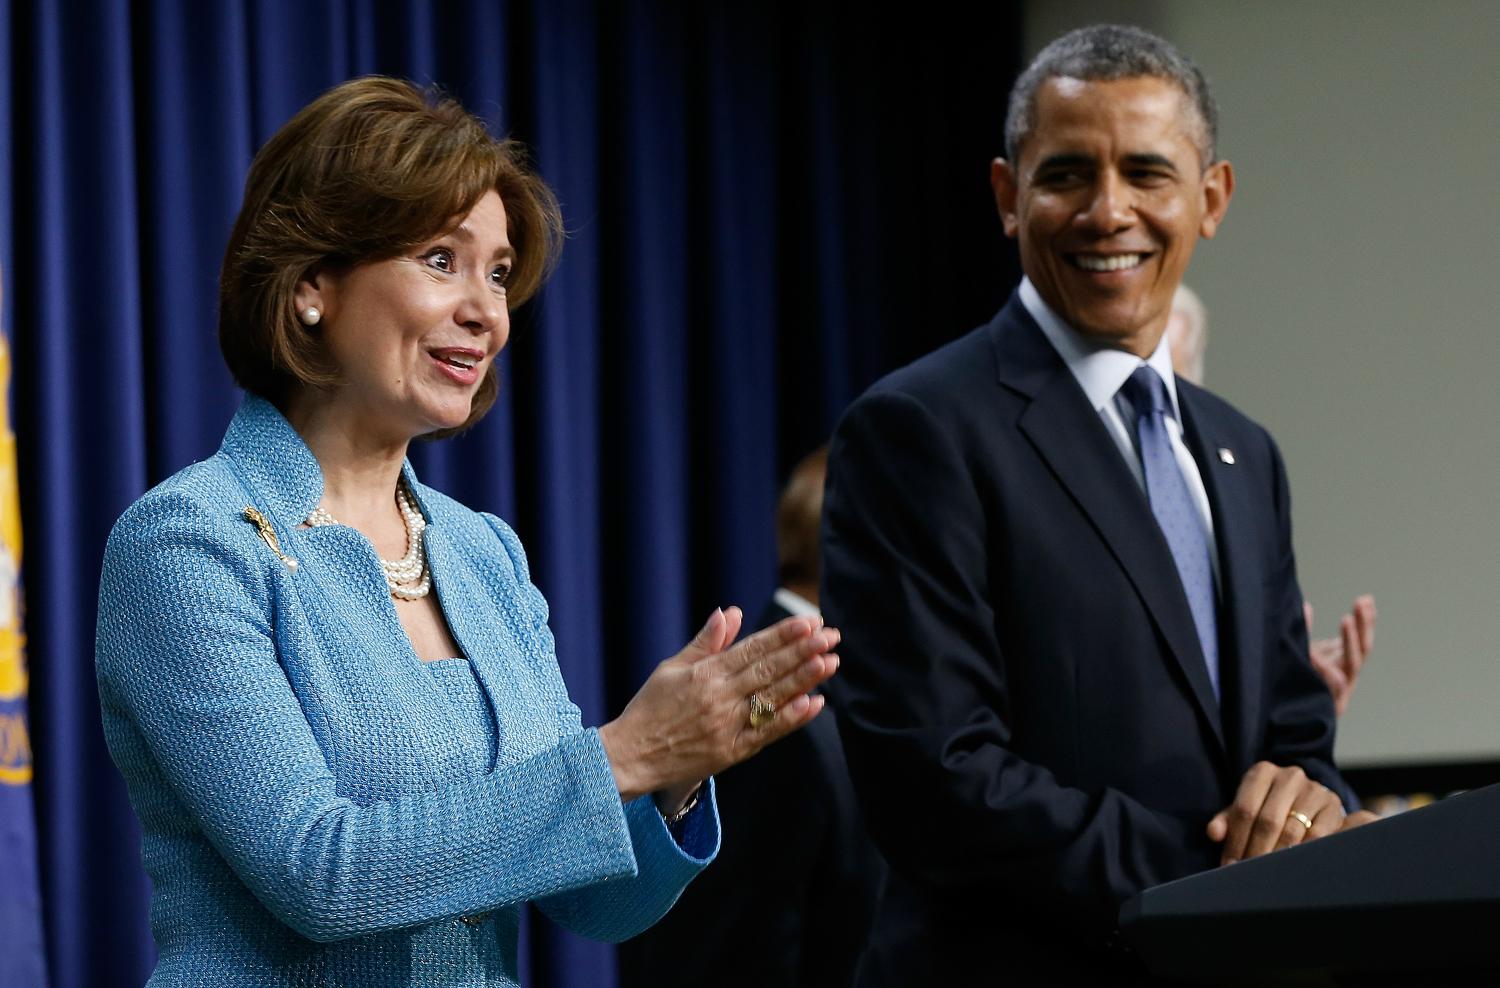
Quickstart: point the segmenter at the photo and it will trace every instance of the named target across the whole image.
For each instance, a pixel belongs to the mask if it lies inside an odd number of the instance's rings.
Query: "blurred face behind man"
[[[1051,309],[1076,330],[1104,344],[1146,357],[1154,351],[1167,324],[1173,298],[1199,237],[1212,238],[1227,208],[1234,182],[1231,165],[1222,160],[1203,166],[1199,145],[1200,121],[1181,88],[1168,79],[1141,77],[1096,81],[1054,76],[1037,89],[1034,123],[1013,163],[998,158],[992,165],[992,183],[1006,235],[1018,239],[1022,268]]]

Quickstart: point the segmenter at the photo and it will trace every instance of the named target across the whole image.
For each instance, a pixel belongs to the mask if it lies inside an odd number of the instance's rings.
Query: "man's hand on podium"
[[[1340,798],[1325,786],[1309,778],[1300,766],[1280,766],[1264,761],[1250,767],[1242,780],[1233,803],[1213,817],[1207,828],[1209,838],[1224,845],[1220,864],[1229,864],[1331,834],[1369,821],[1375,816],[1362,811],[1346,817]]]

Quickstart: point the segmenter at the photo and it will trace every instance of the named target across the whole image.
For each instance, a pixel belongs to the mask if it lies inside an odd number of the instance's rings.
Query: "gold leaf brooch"
[[[282,552],[277,535],[268,519],[253,506],[246,506],[242,512],[244,519],[255,525],[261,538],[276,555],[291,571],[295,572],[298,567],[298,561]]]

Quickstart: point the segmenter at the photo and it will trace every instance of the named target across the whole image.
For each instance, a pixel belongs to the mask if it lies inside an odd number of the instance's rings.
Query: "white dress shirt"
[[[1063,360],[1100,416],[1143,492],[1147,487],[1132,428],[1127,427],[1122,407],[1128,412],[1130,403],[1117,392],[1142,363],[1151,366],[1164,381],[1172,410],[1165,422],[1174,454],[1202,522],[1217,586],[1221,584],[1211,508],[1197,463],[1185,445],[1168,340],[1164,333],[1152,355],[1144,361],[1139,356],[1094,342],[1068,325],[1048,306],[1028,278],[1023,278],[1018,293],[1023,304]]]

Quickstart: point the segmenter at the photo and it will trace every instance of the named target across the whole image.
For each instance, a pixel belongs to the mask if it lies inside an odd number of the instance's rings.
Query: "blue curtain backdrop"
[[[552,609],[561,666],[588,724],[613,715],[656,662],[675,651],[716,603],[758,608],[774,585],[773,503],[786,468],[827,436],[841,408],[875,377],[973,326],[997,308],[1017,276],[988,198],[987,160],[999,151],[1004,96],[1017,65],[1017,12],[1002,4],[887,22],[873,7],[819,3],[738,4],[560,0],[545,3],[199,2],[192,0],[0,0],[0,259],[8,278],[1,321],[12,332],[27,568],[35,784],[48,955],[54,988],[142,984],[153,963],[135,821],[99,730],[92,658],[96,581],[108,527],[130,501],[181,466],[212,454],[239,399],[216,351],[216,273],[252,152],[305,102],[336,82],[373,71],[441,84],[500,131],[525,139],[562,201],[571,236],[555,280],[517,320],[498,407],[472,434],[413,452],[424,479],[517,525]],[[527,930],[528,985],[608,986],[617,982],[614,949],[573,940],[538,919]]]

